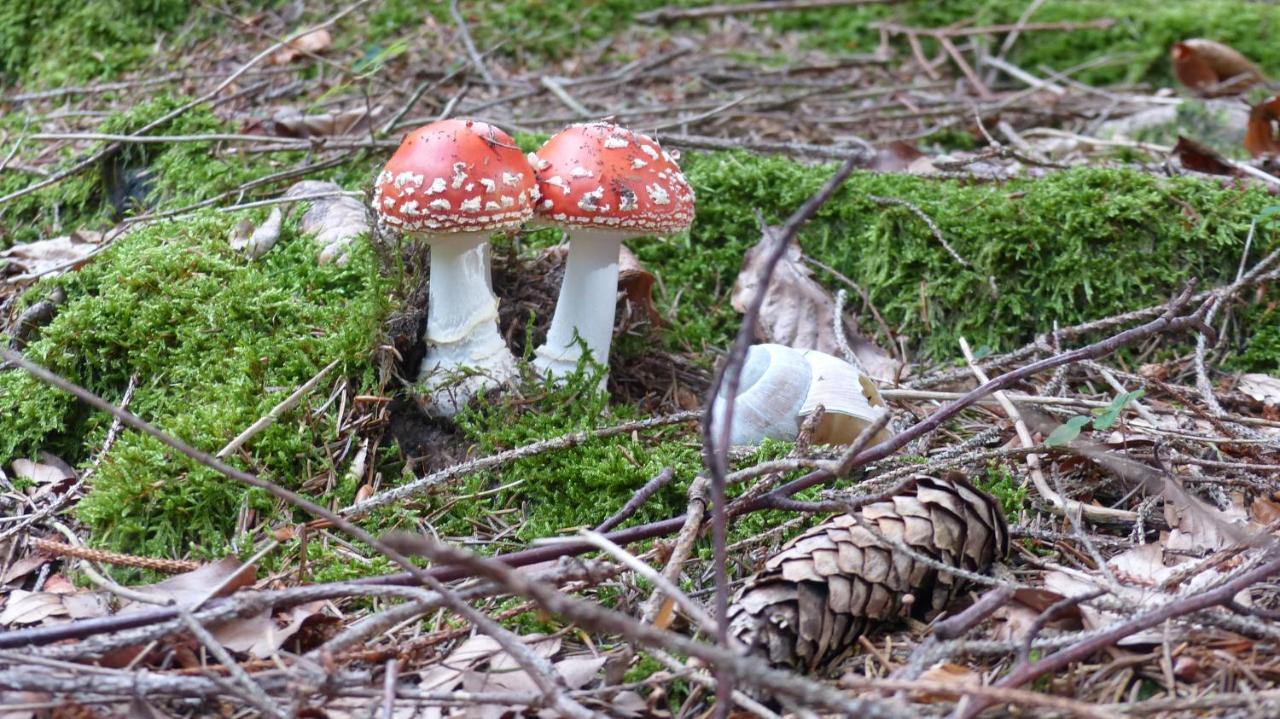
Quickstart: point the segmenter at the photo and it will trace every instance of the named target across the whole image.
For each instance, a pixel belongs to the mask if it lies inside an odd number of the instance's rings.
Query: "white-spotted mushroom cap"
[[[532,217],[538,191],[534,175],[526,157],[505,132],[489,124],[473,120],[451,119],[429,124],[410,133],[378,176],[374,193],[374,208],[380,220],[393,228],[412,233],[491,232],[519,226]]]
[[[691,224],[694,212],[694,194],[673,157],[649,137],[606,122],[571,125],[554,136],[529,158],[537,175],[541,197],[536,206],[537,213],[545,220],[561,226],[584,227],[623,231],[635,236],[668,234],[684,230]]]

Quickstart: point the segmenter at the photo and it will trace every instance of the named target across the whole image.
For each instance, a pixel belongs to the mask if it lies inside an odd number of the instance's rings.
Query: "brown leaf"
[[[233,651],[244,652],[259,658],[268,658],[275,654],[286,641],[302,629],[304,623],[321,613],[326,605],[324,599],[295,606],[283,612],[274,621],[268,611],[248,618],[219,624],[211,629],[211,633],[220,644]],[[277,623],[284,620],[283,627]]]
[[[761,310],[756,335],[762,341],[786,345],[799,349],[814,349],[838,357],[842,354],[834,333],[835,299],[812,276],[812,271],[804,265],[801,249],[794,238],[785,255],[776,267]],[[742,268],[733,288],[731,303],[735,310],[744,313],[761,290],[761,278],[772,242],[771,233],[746,252]],[[843,325],[849,346],[870,377],[880,381],[896,380],[900,364],[869,340],[856,333],[847,320]]]
[[[651,325],[660,327],[663,323],[663,318],[657,309],[653,299],[652,291],[656,278],[627,247],[621,246],[618,264],[618,290],[624,294],[625,300],[631,308],[643,313]]]
[[[174,576],[157,583],[134,587],[138,592],[169,598],[181,606],[189,607],[206,599],[215,587],[219,588],[214,597],[226,596],[243,587],[251,586],[255,580],[256,568],[252,565],[241,568],[241,561],[233,555],[205,565],[195,570]],[[130,603],[121,609],[121,613],[150,606],[137,603]]]
[[[982,686],[983,682],[980,674],[968,668],[953,663],[938,663],[924,671],[918,678],[923,681],[933,682],[955,687],[959,689]],[[947,692],[934,692],[927,691],[913,693],[914,698],[923,703],[949,702],[958,700],[961,695]]]
[[[1264,79],[1260,69],[1232,47],[1213,41],[1204,39],[1190,39],[1171,46],[1170,53],[1176,76],[1183,85],[1196,92],[1208,96],[1238,93]]]
[[[927,157],[913,145],[905,141],[897,140],[877,150],[869,168],[874,171],[883,172],[906,172],[919,160]]]
[[[1239,176],[1241,171],[1229,163],[1213,150],[1193,140],[1180,136],[1172,151],[1184,168],[1197,172],[1216,175]]]
[[[293,40],[271,56],[270,62],[277,65],[286,65],[298,57],[310,53],[318,53],[327,49],[332,44],[332,38],[328,30],[322,28],[303,35]]]
[[[1257,401],[1261,402],[1265,405],[1273,405],[1280,404],[1280,378],[1265,374],[1257,373],[1248,373],[1240,376],[1237,388],[1244,394]]]
[[[330,137],[363,134],[368,132],[373,122],[382,113],[382,107],[377,107],[372,109],[358,108],[338,112],[309,115],[304,114],[295,107],[283,107],[276,111],[271,119],[276,135],[295,138]]]
[[[38,552],[13,562],[3,576],[0,576],[0,585],[8,584],[25,576],[36,569],[50,562],[52,558],[46,554],[42,554]]]
[[[0,277],[8,276],[7,281],[17,283],[31,280],[39,276],[76,268],[87,256],[98,248],[102,238],[102,233],[81,230],[66,236],[17,245],[0,251]]]
[[[45,591],[39,592],[31,592],[23,590],[14,590],[9,596],[3,612],[0,612],[0,625],[58,623],[68,620],[106,616],[108,609],[105,599],[102,595],[90,592],[73,592],[69,593]]]
[[[1280,96],[1274,96],[1253,106],[1250,111],[1244,139],[1244,146],[1252,157],[1280,155],[1280,143],[1276,137],[1276,124],[1280,117]]]
[[[299,222],[298,231],[304,235],[314,233],[314,239],[321,247],[318,259],[320,264],[334,263],[342,267],[348,261],[350,244],[360,235],[368,232],[370,228],[365,205],[359,199],[340,193],[345,192],[336,182],[305,180],[292,185],[283,197],[296,198],[318,195],[329,195],[308,200],[309,206]]]

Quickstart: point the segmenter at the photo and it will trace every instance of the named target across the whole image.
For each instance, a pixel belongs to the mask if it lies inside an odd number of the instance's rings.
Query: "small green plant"
[[[998,500],[1007,519],[1011,522],[1017,522],[1024,508],[1028,494],[1028,490],[1024,483],[1017,480],[1015,476],[1005,465],[996,463],[988,463],[983,476],[975,483]]]
[[[1084,428],[1091,423],[1095,430],[1105,430],[1114,425],[1123,409],[1130,403],[1144,396],[1145,390],[1140,389],[1135,391],[1122,393],[1114,398],[1107,407],[1093,410],[1095,416],[1078,415],[1071,418],[1053,430],[1043,443],[1047,447],[1052,447],[1066,445],[1075,440]]]

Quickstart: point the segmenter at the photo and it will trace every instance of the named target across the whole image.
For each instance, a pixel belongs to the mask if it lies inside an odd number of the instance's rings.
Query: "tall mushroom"
[[[531,218],[539,192],[527,158],[504,131],[483,122],[445,119],[410,132],[377,179],[373,205],[381,222],[426,242],[431,247],[429,305],[425,336],[428,348],[417,379],[430,391],[429,412],[443,416],[453,415],[473,396],[514,377],[516,361],[497,330],[497,301],[490,288],[486,242],[492,233],[515,229]]]
[[[604,121],[570,126],[548,140],[530,159],[536,172],[542,199],[535,207],[542,223],[565,228],[570,243],[565,275],[546,342],[535,351],[534,366],[544,374],[559,378],[574,372],[581,355],[580,337],[597,363],[607,366],[616,302],[619,251],[622,241],[643,236],[672,234],[689,228],[694,215],[694,194],[672,156],[649,137]]]

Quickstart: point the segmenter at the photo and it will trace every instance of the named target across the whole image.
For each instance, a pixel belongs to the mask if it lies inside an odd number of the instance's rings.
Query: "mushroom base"
[[[517,375],[515,359],[497,330],[498,302],[490,289],[486,233],[458,233],[427,238],[431,248],[429,303],[425,337],[428,349],[419,370],[418,383],[430,396],[430,402],[423,403],[430,414],[446,417],[454,415],[476,395],[508,382]]]
[[[569,250],[565,274],[545,343],[535,350],[534,367],[541,375],[562,378],[575,372],[582,356],[583,342],[590,350],[594,361],[607,369],[616,305],[619,253],[625,233],[586,229],[569,230]]]

